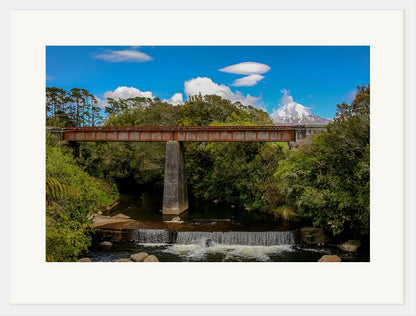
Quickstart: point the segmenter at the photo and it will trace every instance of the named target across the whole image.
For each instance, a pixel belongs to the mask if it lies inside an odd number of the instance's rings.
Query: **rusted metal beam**
[[[233,142],[287,142],[296,141],[296,132],[300,129],[304,129],[304,126],[225,126],[193,127],[170,127],[162,126],[160,127],[77,127],[64,129],[64,139],[68,141],[86,142],[91,141],[110,141],[121,142],[125,141],[136,142],[155,142],[175,140],[178,141],[188,141]]]

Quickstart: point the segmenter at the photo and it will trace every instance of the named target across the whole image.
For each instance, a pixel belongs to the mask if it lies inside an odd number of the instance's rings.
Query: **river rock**
[[[135,262],[143,262],[145,258],[146,259],[149,255],[148,254],[144,252],[139,252],[141,253],[137,253],[130,256],[130,259]]]
[[[177,216],[173,218],[169,221],[167,222],[174,223],[184,223],[179,216]]]
[[[92,262],[90,258],[81,258],[77,261],[80,262]]]
[[[111,242],[107,241],[104,241],[100,243],[100,246],[109,247],[113,245]]]
[[[133,261],[127,258],[122,258],[115,261],[116,262],[133,262]]]
[[[130,217],[124,214],[120,214],[122,213],[118,214],[112,217],[115,218],[129,219]]]
[[[360,241],[356,240],[349,240],[339,245],[338,247],[344,251],[349,252],[357,252],[358,248],[361,244]]]
[[[321,257],[318,261],[319,262],[341,262],[341,258],[339,256],[335,255],[325,255]]]
[[[159,261],[156,256],[152,255],[151,255],[147,257],[142,261],[145,262],[159,262]]]
[[[324,229],[320,228],[310,227],[304,227],[299,230],[298,238],[299,238],[301,242],[309,244],[317,244],[324,245],[324,244],[329,242],[329,240],[328,236],[326,236]]]

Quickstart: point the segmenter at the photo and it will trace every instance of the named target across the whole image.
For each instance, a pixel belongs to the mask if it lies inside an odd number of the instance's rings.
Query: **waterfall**
[[[212,243],[230,245],[239,245],[262,246],[289,245],[295,245],[295,238],[293,232],[289,231],[279,231],[257,232],[235,232],[178,232],[176,238],[176,244],[199,244],[204,243],[208,245]]]
[[[179,232],[170,232],[166,230],[154,229],[139,229],[137,232],[137,238],[135,241],[142,244],[150,244],[173,243],[185,245],[200,244],[209,246],[213,243],[217,244],[230,245],[266,246],[287,245],[295,245],[295,238],[292,231],[277,231],[255,232],[241,232],[237,231],[227,232],[203,232],[199,231]]]
[[[152,229],[139,229],[137,232],[137,237],[136,242],[138,243],[149,244],[147,243],[154,244],[167,243],[171,242],[171,234],[170,232],[166,230]]]

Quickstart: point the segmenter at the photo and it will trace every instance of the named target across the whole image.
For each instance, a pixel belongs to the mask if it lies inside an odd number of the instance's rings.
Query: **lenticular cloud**
[[[121,50],[117,51],[115,50],[111,50],[107,49],[104,53],[97,55],[93,58],[98,59],[99,59],[111,62],[144,62],[153,60],[154,59],[150,56],[146,54],[139,51],[133,49]]]
[[[257,84],[258,82],[264,78],[264,76],[256,74],[252,74],[235,80],[232,85],[235,86],[253,86]]]
[[[255,62],[244,62],[237,64],[226,67],[219,70],[220,71],[230,73],[243,75],[262,74],[268,72],[271,68],[271,67],[265,64],[263,64]]]

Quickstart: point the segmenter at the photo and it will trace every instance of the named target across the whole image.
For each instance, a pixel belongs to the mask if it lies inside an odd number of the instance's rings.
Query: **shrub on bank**
[[[97,212],[102,209],[104,205],[108,204],[118,196],[118,194],[115,186],[104,183],[102,180],[92,177],[80,168],[72,157],[71,152],[66,148],[61,145],[53,135],[47,133],[46,140],[46,254],[46,261],[75,261],[79,253],[86,250],[90,244],[89,227],[90,221],[87,215]]]

